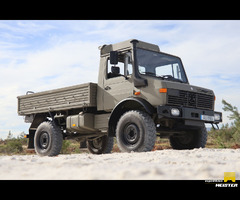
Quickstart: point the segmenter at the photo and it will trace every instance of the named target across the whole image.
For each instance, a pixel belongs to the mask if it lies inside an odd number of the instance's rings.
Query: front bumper
[[[220,112],[215,112],[210,110],[206,110],[191,108],[179,106],[169,106],[163,105],[165,106],[157,106],[157,110],[158,118],[162,118],[179,119],[185,120],[186,124],[189,122],[200,122],[216,124],[222,122],[222,113]],[[179,112],[175,112],[178,110],[179,110]]]

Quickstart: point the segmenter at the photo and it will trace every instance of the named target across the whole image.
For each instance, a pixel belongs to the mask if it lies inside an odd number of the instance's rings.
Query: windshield
[[[171,81],[183,82],[186,83],[187,79],[184,71],[182,65],[181,60],[177,57],[173,56],[163,53],[151,51],[143,49],[137,49],[137,53],[138,69],[140,74],[152,76],[159,78],[164,79]]]

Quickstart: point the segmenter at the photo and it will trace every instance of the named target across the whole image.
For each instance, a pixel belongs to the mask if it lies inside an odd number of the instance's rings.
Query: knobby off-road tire
[[[63,137],[60,128],[57,126],[52,122],[48,121],[49,122],[42,122],[38,127],[36,131],[34,139],[35,149],[36,153],[40,156],[56,156],[59,154],[62,147]]]
[[[114,141],[113,137],[108,137],[106,134],[105,136],[98,138],[94,140],[88,140],[87,143],[87,147],[90,153],[95,154],[104,154],[111,153],[111,152],[113,148]]]
[[[119,120],[116,129],[116,134],[117,144],[119,148],[122,152],[132,152],[130,151],[138,152],[142,152],[151,151],[153,148],[155,143],[156,137],[156,128],[154,123],[151,117],[146,113],[145,112],[136,110],[137,111],[129,111],[123,114]]]
[[[195,130],[187,131],[183,136],[179,137],[171,136],[170,139],[170,145],[171,145],[173,149],[181,150],[186,149],[203,148],[205,147],[207,140],[207,131],[204,125]]]

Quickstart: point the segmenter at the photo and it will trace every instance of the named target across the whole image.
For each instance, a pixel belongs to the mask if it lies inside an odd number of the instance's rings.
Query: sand
[[[174,150],[170,149],[139,153],[116,153],[99,155],[95,155],[86,153],[67,155],[61,155],[54,157],[40,157],[36,155],[24,155],[0,156],[0,180],[71,180],[75,179],[80,180],[153,180],[212,180],[216,179],[223,180],[224,172],[236,172],[236,179],[240,180],[240,149],[217,149],[199,148],[201,149],[185,150]]]

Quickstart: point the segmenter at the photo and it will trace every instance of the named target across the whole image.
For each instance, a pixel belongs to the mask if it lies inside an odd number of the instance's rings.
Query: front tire
[[[206,126],[203,126],[196,129],[197,130],[186,131],[186,133],[184,135],[176,137],[177,136],[171,136],[170,139],[170,143],[173,149],[181,150],[186,149],[203,148],[205,147],[207,140],[207,131],[205,127]]]
[[[116,130],[116,134],[117,144],[119,148],[122,152],[132,152],[130,151],[138,152],[142,152],[151,151],[153,148],[155,143],[156,137],[156,128],[154,123],[151,117],[146,113],[145,112],[136,110],[137,111],[129,111],[123,114],[121,118],[119,119]]]
[[[60,153],[62,146],[63,137],[61,131],[61,129],[52,122],[48,121],[49,122],[42,122],[38,127],[35,134],[34,139],[35,149],[36,153],[40,156],[56,156]]]

